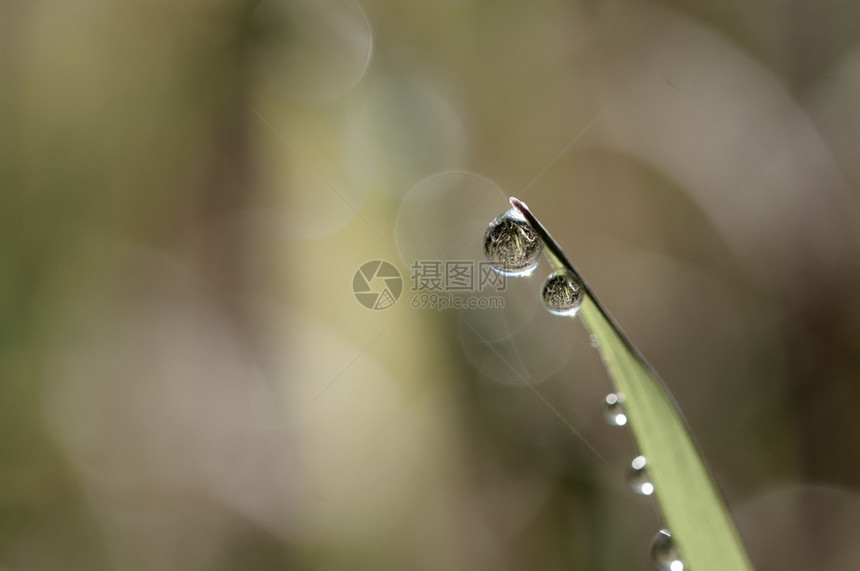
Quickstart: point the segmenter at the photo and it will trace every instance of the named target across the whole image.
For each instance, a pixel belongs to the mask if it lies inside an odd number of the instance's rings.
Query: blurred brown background
[[[847,0],[741,2],[661,1],[293,0],[11,1],[0,8],[0,569],[648,570],[648,543],[661,524],[651,499],[631,495],[622,472],[635,453],[627,430],[606,426],[599,410],[610,383],[580,324],[546,314],[537,298],[546,265],[531,277],[508,281],[502,309],[439,311],[412,307],[412,260],[479,260],[483,228],[516,194],[540,217],[675,394],[725,495],[758,570],[851,570],[860,567],[860,415],[860,325],[857,191],[860,186],[860,3]],[[390,310],[369,311],[351,293],[355,268],[374,258],[396,263],[404,277],[404,295]]]

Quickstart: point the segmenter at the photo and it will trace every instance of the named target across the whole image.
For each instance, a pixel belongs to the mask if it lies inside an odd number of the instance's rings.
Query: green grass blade
[[[667,525],[688,569],[695,571],[744,571],[752,568],[733,521],[681,414],[670,394],[656,373],[633,346],[546,230],[522,202],[512,198],[511,204],[521,212],[543,240],[546,254],[556,271],[567,270],[576,275],[584,285],[585,295],[579,315],[585,326],[599,343],[599,349],[617,391],[623,394],[628,424],[640,453],[646,457],[656,496]]]

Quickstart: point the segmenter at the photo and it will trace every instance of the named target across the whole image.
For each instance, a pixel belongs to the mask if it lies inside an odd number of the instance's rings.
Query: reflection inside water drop
[[[630,487],[635,493],[643,495],[650,495],[654,493],[654,486],[651,480],[650,475],[647,469],[647,462],[645,457],[640,455],[633,460],[625,476],[626,481]]]
[[[538,265],[541,259],[543,242],[518,210],[512,209],[492,220],[484,234],[484,252],[494,269],[501,274],[512,277],[516,277],[529,275]]]
[[[657,569],[661,571],[683,571],[686,567],[681,559],[680,553],[672,538],[671,534],[668,530],[664,529],[658,532],[653,539],[651,545],[651,557]]]
[[[626,424],[628,420],[623,405],[623,396],[619,393],[610,393],[605,398],[602,409],[602,414],[605,421],[609,424],[615,426],[622,426]]]
[[[547,310],[555,315],[568,316],[574,316],[580,309],[583,299],[583,287],[577,278],[568,271],[552,273],[544,284],[542,291],[542,299]]]

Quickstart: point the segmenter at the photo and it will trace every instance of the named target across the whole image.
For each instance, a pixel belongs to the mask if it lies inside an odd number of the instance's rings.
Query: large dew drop
[[[602,408],[602,414],[605,421],[609,424],[615,426],[624,426],[627,422],[627,416],[623,406],[623,396],[619,393],[609,393],[605,399]]]
[[[672,539],[671,533],[667,530],[663,529],[656,534],[651,544],[651,557],[657,569],[661,571],[683,571],[685,566],[680,556],[680,552]]]
[[[651,480],[650,475],[647,469],[647,462],[645,457],[640,455],[633,460],[625,476],[626,481],[630,487],[635,493],[643,495],[650,495],[654,493],[654,486]]]
[[[554,314],[564,316],[574,316],[580,309],[583,299],[583,290],[582,285],[574,275],[566,271],[551,274],[547,279],[542,290],[542,299],[547,310]]]
[[[519,211],[512,209],[491,221],[484,235],[484,253],[496,271],[502,275],[514,277],[529,275],[537,266],[541,259],[543,243]]]

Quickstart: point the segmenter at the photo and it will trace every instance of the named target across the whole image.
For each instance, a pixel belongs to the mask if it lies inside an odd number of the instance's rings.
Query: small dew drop
[[[583,289],[581,284],[575,276],[568,272],[555,272],[548,277],[542,289],[542,296],[544,304],[547,310],[555,315],[568,316],[574,316],[580,309],[583,299]]]
[[[610,393],[605,399],[602,409],[602,414],[605,421],[609,424],[615,426],[622,426],[626,425],[628,420],[623,405],[623,396],[619,393]]]
[[[672,539],[671,533],[665,529],[661,529],[655,536],[651,544],[651,557],[656,567],[660,571],[683,571],[685,566],[681,558],[679,550]]]
[[[647,469],[647,462],[645,457],[640,455],[635,458],[632,462],[626,473],[625,478],[629,486],[635,493],[643,495],[652,495],[654,492],[654,486],[651,480],[650,475]]]
[[[598,339],[595,335],[591,334],[589,337],[589,341],[592,347],[596,348],[600,348],[600,343]]]
[[[512,209],[492,220],[484,234],[484,253],[494,269],[499,273],[506,276],[516,277],[529,275],[539,264],[542,254],[543,242],[518,210]]]

